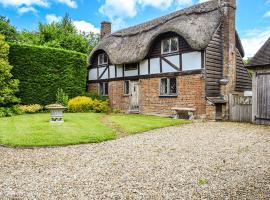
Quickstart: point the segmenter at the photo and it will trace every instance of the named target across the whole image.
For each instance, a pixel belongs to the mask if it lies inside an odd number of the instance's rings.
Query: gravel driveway
[[[186,199],[270,199],[270,127],[263,127],[245,124],[207,122],[167,128],[156,130],[103,143],[55,148],[27,149],[12,149],[0,147],[0,199],[85,199]]]

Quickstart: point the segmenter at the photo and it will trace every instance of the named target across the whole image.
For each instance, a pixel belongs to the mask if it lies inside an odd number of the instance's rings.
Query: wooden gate
[[[252,122],[252,98],[250,97],[245,97],[237,95],[230,95],[229,101],[230,119],[231,121],[242,122]]]
[[[253,79],[253,94],[254,98],[253,99],[253,120],[255,123],[262,124],[270,125],[270,72],[256,72]]]

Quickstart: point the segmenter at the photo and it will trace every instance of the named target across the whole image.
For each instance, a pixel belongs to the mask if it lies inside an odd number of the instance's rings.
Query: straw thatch
[[[218,1],[210,1],[205,3],[199,4],[183,10],[178,11],[156,19],[130,28],[124,29],[104,37],[100,43],[95,47],[90,56],[90,64],[95,53],[101,50],[105,51],[109,57],[112,64],[121,64],[139,62],[145,58],[150,48],[152,43],[158,35],[167,32],[175,32],[183,37],[193,49],[198,50],[205,49],[209,43],[214,33],[220,24],[221,23],[222,13],[220,9]]]

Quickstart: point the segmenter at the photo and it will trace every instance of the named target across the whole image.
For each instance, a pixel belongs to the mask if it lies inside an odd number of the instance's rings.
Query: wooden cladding
[[[222,79],[223,75],[223,45],[222,32],[220,27],[215,34],[214,34],[212,39],[207,48],[206,49],[206,55],[205,59],[206,67],[205,66],[206,72],[206,96],[211,97],[216,97],[220,96],[220,87],[219,80]]]
[[[235,90],[240,92],[247,91],[251,91],[252,89],[252,80],[249,74],[247,69],[246,69],[242,58],[239,51],[236,51],[236,85]]]

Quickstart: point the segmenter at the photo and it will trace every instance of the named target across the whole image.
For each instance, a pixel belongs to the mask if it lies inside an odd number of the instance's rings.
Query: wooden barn
[[[194,112],[196,118],[219,119],[228,119],[229,113],[228,99],[231,94],[243,95],[244,91],[251,91],[251,80],[243,62],[244,51],[235,27],[236,0],[213,0],[184,9],[139,25],[111,33],[111,24],[107,22],[101,22],[101,40],[91,53],[89,59],[89,69],[87,86],[89,91],[95,91],[102,95],[108,96],[112,108],[119,109],[126,112],[148,114],[171,115],[176,111],[183,111]]]
[[[253,76],[253,81],[252,79],[253,84],[252,89],[253,87],[253,92],[252,115],[252,119],[254,123],[261,124],[270,125],[270,38],[269,38],[259,51],[255,55],[252,60],[252,64],[248,67],[252,70],[254,71]]]

